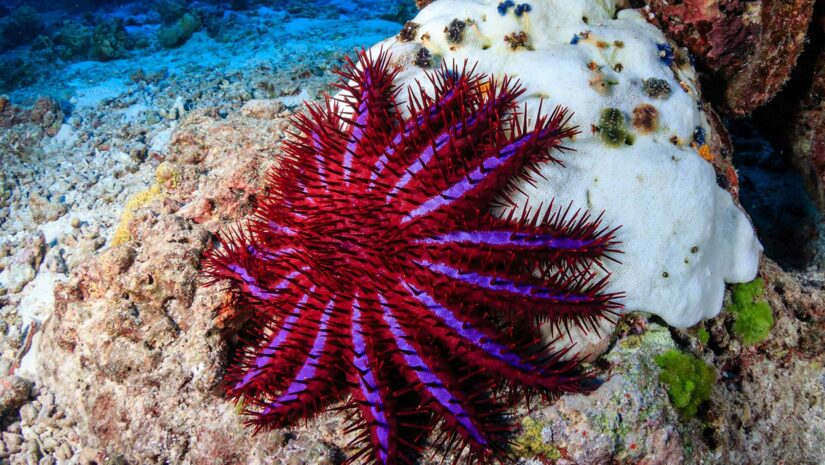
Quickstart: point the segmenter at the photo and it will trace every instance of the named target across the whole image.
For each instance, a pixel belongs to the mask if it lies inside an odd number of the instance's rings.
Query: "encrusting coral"
[[[538,323],[591,328],[618,309],[619,294],[604,292],[608,277],[598,278],[595,269],[616,250],[615,231],[588,214],[550,207],[544,213],[499,219],[490,213],[491,202],[506,189],[515,174],[529,175],[537,162],[558,163],[552,151],[578,132],[568,124],[570,114],[562,107],[529,123],[514,102],[524,90],[508,77],[498,81],[465,68],[443,66],[428,76],[434,92],[408,98],[404,118],[389,55],[362,53],[342,71],[342,95],[295,118],[298,132],[285,148],[286,157],[269,178],[269,188],[251,220],[240,229],[227,232],[205,258],[204,271],[213,283],[227,283],[232,300],[229,310],[247,317],[239,348],[226,376],[227,395],[240,400],[256,429],[285,427],[315,415],[335,401],[351,396],[346,407],[352,411],[351,431],[359,431],[356,455],[381,464],[414,463],[434,428],[442,432],[434,442],[469,450],[468,460],[483,463],[506,457],[511,425],[507,409],[519,398],[553,398],[561,393],[587,391],[598,385],[577,364],[541,347]]]
[[[38,12],[30,6],[25,5],[19,7],[14,10],[7,16],[0,19],[0,52],[28,42],[35,38],[43,27],[43,23],[39,16]]]
[[[173,23],[161,27],[158,32],[158,40],[161,46],[168,48],[174,48],[182,45],[201,27],[201,23],[197,16],[191,13],[185,13]]]
[[[155,183],[147,189],[136,194],[129,198],[124,206],[123,212],[119,221],[118,226],[113,234],[111,241],[112,246],[117,246],[126,243],[132,239],[129,229],[129,225],[134,218],[136,211],[164,195],[164,188],[174,188],[179,181],[180,174],[176,168],[169,162],[163,162],[157,167],[155,177]]]

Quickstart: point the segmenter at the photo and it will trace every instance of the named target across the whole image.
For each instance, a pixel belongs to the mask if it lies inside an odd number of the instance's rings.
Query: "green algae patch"
[[[716,379],[716,373],[714,368],[709,366],[703,361],[691,355],[683,353],[674,348],[655,357],[655,362],[660,369],[659,381],[668,388],[671,401],[684,420],[696,415],[699,407],[702,403],[710,398],[712,387]]]
[[[552,445],[544,442],[542,434],[543,425],[530,417],[524,417],[521,422],[521,432],[513,441],[511,446],[513,451],[518,457],[529,458],[543,458],[553,460],[558,460],[561,456],[560,451]]]
[[[696,335],[698,339],[701,343],[703,345],[707,345],[709,341],[710,337],[709,333],[704,327],[700,327],[697,331]]]
[[[770,305],[765,299],[764,281],[760,278],[748,283],[738,284],[733,288],[732,301],[729,310],[735,317],[733,331],[736,336],[743,344],[750,345],[761,343],[767,338],[774,323],[774,319]]]

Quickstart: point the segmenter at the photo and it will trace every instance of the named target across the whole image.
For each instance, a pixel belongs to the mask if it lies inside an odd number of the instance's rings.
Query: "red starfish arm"
[[[445,113],[444,118],[447,123],[440,131],[435,132],[412,152],[406,152],[403,157],[397,157],[395,170],[403,174],[386,194],[388,203],[395,205],[402,211],[408,212],[451,184],[464,179],[465,175],[480,165],[489,156],[487,146],[500,133],[509,112],[513,110],[515,98],[522,92],[519,88],[510,86],[508,82],[504,82],[502,89],[497,89],[495,83],[490,84],[490,89],[481,97],[477,97],[478,89],[470,89],[463,105],[454,113]]]
[[[494,374],[501,384],[520,385],[546,392],[579,392],[583,391],[582,382],[587,378],[575,372],[575,363],[559,363],[558,354],[540,354],[524,357],[514,351],[512,341],[500,340],[504,336],[488,329],[489,324],[485,322],[483,317],[470,315],[458,308],[460,304],[439,299],[431,293],[402,282],[406,292],[418,303],[413,305],[419,326],[423,321],[433,336],[446,346],[449,352],[457,355],[470,366],[482,368],[486,372]]]
[[[441,214],[443,218],[464,218],[475,215],[493,200],[518,174],[539,161],[554,161],[548,151],[553,148],[559,149],[561,140],[576,133],[577,129],[565,126],[568,120],[567,111],[558,107],[551,116],[540,117],[532,131],[513,130],[510,137],[503,138],[499,130],[495,138],[483,147],[476,147],[468,157],[466,150],[431,164],[416,177],[416,182],[411,184],[403,196],[399,195],[398,200],[410,206],[402,222],[410,223],[430,215]],[[520,124],[511,119],[500,124],[511,126]],[[501,114],[496,117],[501,119],[508,118]],[[506,98],[494,95],[487,98]]]
[[[415,256],[438,257],[452,263],[464,263],[477,269],[500,270],[554,270],[565,276],[589,268],[594,265],[601,267],[603,258],[612,259],[611,254],[619,252],[615,249],[614,230],[609,231],[600,226],[600,219],[590,220],[586,214],[575,221],[565,221],[561,227],[555,227],[556,220],[542,221],[540,226],[524,221],[514,221],[500,220],[486,215],[478,220],[469,221],[457,228],[434,234],[435,226],[424,237],[410,240],[419,248]],[[422,221],[418,227],[427,225]]]
[[[387,194],[395,189],[400,180],[407,175],[407,169],[413,161],[420,158],[420,153],[433,145],[434,141],[448,128],[469,108],[474,108],[478,105],[477,96],[478,77],[469,76],[465,73],[458,74],[457,68],[450,70],[445,66],[440,72],[428,76],[435,88],[436,98],[429,98],[420,85],[418,95],[408,88],[408,101],[410,117],[397,128],[397,132],[385,147],[378,147],[379,157],[370,167],[371,159],[357,160],[371,170],[368,188],[382,194],[388,200]]]
[[[265,303],[276,299],[283,294],[290,292],[290,285],[296,282],[304,266],[288,247],[280,247],[276,244],[271,247],[257,246],[255,241],[248,232],[239,229],[234,231],[227,231],[224,235],[219,237],[220,246],[207,251],[202,264],[202,271],[208,280],[208,284],[223,282],[228,283],[230,289],[247,302],[253,303]]]
[[[339,105],[327,96],[323,105],[312,103],[307,104],[308,114],[298,114],[292,119],[299,132],[291,134],[292,138],[286,140],[283,145],[283,151],[286,155],[279,167],[270,173],[270,185],[274,186],[274,192],[282,194],[297,194],[313,199],[328,193],[329,182],[342,174],[332,174],[329,167],[334,161],[341,162],[348,135],[344,130]]]
[[[312,319],[305,307],[310,295],[303,293],[292,296],[284,295],[272,303],[272,308],[266,308],[262,311],[258,308],[249,310],[252,315],[240,337],[243,346],[234,356],[234,363],[229,367],[225,376],[226,389],[229,396],[235,398],[246,396],[254,397],[260,394],[276,394],[285,387],[284,383],[292,376],[303,359],[303,345],[311,343],[315,335],[305,327]],[[276,322],[271,315],[272,310],[285,314],[283,318]]]
[[[341,167],[341,176],[337,180],[347,187],[356,180],[368,179],[371,169],[381,154],[374,148],[386,146],[398,122],[396,107],[396,99],[397,89],[392,85],[398,70],[390,67],[390,55],[382,51],[374,58],[369,51],[361,50],[358,54],[358,61],[357,65],[347,56],[347,66],[338,72],[343,81],[336,85],[344,92],[337,98],[353,113],[342,118],[348,125],[347,136],[340,160],[330,158],[329,162]]]
[[[466,443],[475,454],[485,455],[496,449],[501,439],[499,432],[501,425],[500,418],[492,418],[494,410],[489,401],[473,395],[473,391],[468,391],[457,376],[450,373],[449,368],[443,361],[443,353],[436,349],[422,345],[413,335],[417,327],[415,315],[418,309],[401,300],[388,301],[383,293],[378,293],[378,300],[371,303],[377,316],[370,331],[378,334],[375,339],[384,341],[384,351],[392,359],[393,371],[406,378],[408,389],[414,390],[419,396],[419,409],[436,412],[436,416],[443,419],[443,428],[458,435],[462,444]]]
[[[252,415],[251,424],[269,429],[287,426],[299,420],[312,417],[341,396],[345,372],[341,363],[343,346],[337,320],[344,318],[335,307],[336,303],[331,298],[322,308],[306,307],[314,298],[305,299],[293,327],[284,326],[280,329],[302,335],[290,342],[287,335],[283,347],[270,347],[283,333],[274,334],[266,347],[257,353],[257,362],[262,368],[255,367],[239,383],[243,383],[250,379],[255,380],[257,370],[264,369],[266,384],[261,387],[265,395],[251,396],[246,413]],[[281,351],[295,358],[290,360]],[[285,370],[284,364],[294,368]]]
[[[538,278],[531,273],[517,270],[503,271],[468,269],[461,264],[449,263],[444,260],[423,258],[414,260],[414,277],[420,285],[433,290],[437,299],[451,296],[511,318],[543,322],[567,321],[590,328],[600,319],[610,317],[620,306],[617,301],[620,295],[602,292],[606,281],[592,282],[593,273],[569,276],[553,276],[549,278]]]
[[[384,465],[395,464],[409,446],[398,441],[402,438],[396,398],[391,392],[387,380],[382,379],[384,359],[377,353],[376,346],[370,335],[371,322],[367,311],[363,311],[357,298],[350,303],[351,309],[350,343],[348,380],[353,401],[360,413],[361,421],[355,426],[364,429],[365,434],[356,439],[354,443],[363,445],[361,455],[369,453],[376,463]]]

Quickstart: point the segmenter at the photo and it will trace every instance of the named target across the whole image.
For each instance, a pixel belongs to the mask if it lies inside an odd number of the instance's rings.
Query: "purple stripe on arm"
[[[274,231],[280,233],[290,236],[295,236],[296,232],[287,226],[282,226],[271,220],[267,221],[267,226]]]
[[[475,187],[476,184],[492,173],[509,159],[509,157],[500,157],[496,155],[484,160],[481,166],[477,168],[463,178],[458,182],[444,191],[424,202],[407,216],[402,219],[402,224],[419,216],[427,214],[434,210],[450,204],[456,200],[459,200]]]
[[[450,204],[453,202],[462,198],[487,176],[491,174],[509,160],[526,142],[531,137],[531,133],[521,137],[515,141],[502,148],[497,155],[493,155],[482,162],[482,165],[466,175],[463,179],[447,189],[426,201],[402,219],[403,224],[419,216],[427,214],[434,210]]]
[[[370,190],[373,186],[375,181],[383,170],[389,160],[395,153],[394,147],[396,147],[402,142],[403,138],[407,137],[415,127],[420,127],[425,121],[425,115],[419,115],[415,120],[406,124],[403,131],[396,135],[391,144],[386,147],[383,151],[384,154],[379,158],[374,167],[375,168],[370,177]],[[455,99],[456,94],[454,89],[450,89],[442,98],[440,102],[438,102],[430,108],[427,118],[428,120],[438,115],[443,111],[443,107],[451,103]]]
[[[247,248],[248,253],[256,258],[268,261],[273,261],[285,255],[293,254],[296,250],[293,248],[286,248],[274,250],[274,251],[265,247],[260,247],[253,245],[248,245]]]
[[[391,192],[387,197],[387,202],[401,189],[407,185],[412,180],[413,176],[425,168],[432,158],[434,154],[433,144],[427,146],[419,156],[407,169],[404,176],[398,181]],[[451,128],[442,132],[436,139],[435,144],[435,150],[440,150],[449,139],[453,133],[461,130],[464,124],[460,122]],[[469,122],[472,124],[472,117]]]
[[[521,296],[543,299],[555,302],[576,303],[589,302],[593,299],[585,295],[562,293],[549,289],[526,284],[522,284],[507,280],[486,276],[473,272],[463,272],[442,263],[431,263],[425,260],[415,260],[417,264],[424,266],[437,273],[465,283],[475,287],[479,287],[495,291],[509,292]]]
[[[305,294],[296,305],[290,314],[283,322],[278,332],[256,358],[256,369],[248,371],[241,381],[234,386],[236,390],[241,389],[248,385],[252,380],[263,372],[265,367],[272,362],[277,351],[292,332],[297,321],[301,313],[302,307],[308,300],[309,294]],[[310,289],[309,293],[313,293],[315,288]]]
[[[249,273],[247,269],[238,264],[232,264],[228,266],[229,270],[233,272],[245,283],[251,294],[257,298],[264,300],[269,300],[279,296],[280,294],[275,292],[271,292],[259,286],[256,279]],[[274,290],[281,290],[286,288],[289,284],[289,280],[293,279],[300,274],[298,271],[293,272],[275,286]]]
[[[361,100],[358,109],[358,117],[356,118],[351,136],[351,140],[346,147],[342,164],[344,173],[344,181],[348,184],[352,163],[352,157],[355,152],[357,146],[361,141],[365,133],[362,128],[366,125],[367,120],[369,116],[368,106],[370,97],[369,92],[372,81],[369,70],[365,70],[364,75],[364,82],[362,86],[363,91],[361,95]]]
[[[406,341],[407,336],[393,314],[383,296],[379,293],[379,297],[383,311],[384,319],[390,327],[392,333],[406,363],[413,371],[433,398],[443,407],[455,416],[458,421],[478,444],[486,445],[487,441],[472,422],[470,417],[459,402],[445,386],[443,382],[433,373],[431,369],[419,355],[413,346]]]
[[[353,363],[358,372],[360,388],[368,404],[375,421],[380,447],[378,452],[383,463],[387,463],[389,447],[389,427],[384,412],[384,407],[373,372],[368,359],[366,343],[363,336],[360,309],[356,298],[353,302],[352,327],[352,336],[354,356]]]
[[[309,381],[313,379],[317,371],[316,361],[322,356],[325,349],[327,340],[328,324],[334,305],[334,301],[330,301],[325,309],[321,319],[319,329],[314,341],[313,346],[306,360],[295,379],[290,385],[285,392],[281,395],[266,408],[262,412],[264,415],[269,413],[273,410],[283,406],[288,403],[296,400],[298,395],[304,391]]]
[[[545,234],[530,234],[507,231],[460,231],[442,235],[438,237],[416,240],[415,243],[432,244],[465,243],[499,246],[511,246],[560,250],[575,250],[594,245],[595,240],[579,240],[557,237]]]
[[[471,325],[457,318],[454,313],[437,302],[425,292],[415,290],[408,284],[402,280],[402,284],[414,298],[418,300],[450,328],[463,338],[482,350],[489,355],[516,368],[526,371],[535,372],[541,372],[538,368],[530,364],[523,362],[519,356],[513,353],[506,347],[493,341],[482,332],[476,329]]]

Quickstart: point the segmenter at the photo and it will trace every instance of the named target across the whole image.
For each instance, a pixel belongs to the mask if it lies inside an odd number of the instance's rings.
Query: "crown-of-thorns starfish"
[[[227,282],[233,295],[232,311],[247,317],[238,350],[225,378],[229,397],[241,399],[255,429],[285,427],[313,416],[342,399],[351,413],[350,432],[359,430],[351,457],[381,464],[415,463],[428,442],[461,448],[465,457],[479,463],[508,457],[509,407],[529,393],[550,397],[593,387],[589,374],[537,343],[539,324],[594,326],[598,319],[615,312],[619,295],[605,292],[606,274],[597,272],[603,258],[615,250],[614,231],[601,226],[600,218],[553,208],[502,219],[490,213],[504,199],[513,178],[537,173],[536,163],[561,163],[550,153],[577,132],[561,107],[529,124],[514,102],[524,91],[508,77],[498,81],[466,69],[443,67],[429,76],[434,91],[407,92],[407,117],[403,117],[388,53],[374,57],[363,51],[340,72],[342,95],[293,118],[298,133],[286,144],[280,166],[269,174],[268,189],[245,228],[223,235],[219,246],[208,252],[204,269],[211,282]]]

